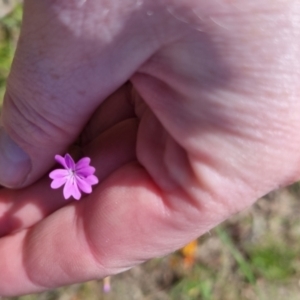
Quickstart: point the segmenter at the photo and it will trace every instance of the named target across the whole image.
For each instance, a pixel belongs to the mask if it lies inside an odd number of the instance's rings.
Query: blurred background
[[[240,213],[196,241],[192,242],[182,249],[166,257],[155,259],[122,274],[103,280],[89,282],[70,286],[39,294],[8,298],[4,297],[0,300],[79,300],[83,299],[138,300],[254,300],[300,299],[300,184],[295,184],[288,188],[275,191],[259,200],[252,208]],[[11,64],[19,33],[22,17],[22,5],[20,0],[0,0],[0,99],[2,99],[5,91],[5,83]]]

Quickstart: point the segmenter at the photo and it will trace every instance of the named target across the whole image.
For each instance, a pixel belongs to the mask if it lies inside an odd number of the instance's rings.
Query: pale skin
[[[300,110],[299,91],[300,49],[299,6],[297,1],[267,0],[263,1],[231,0],[184,0],[139,1],[133,0],[75,0],[45,1],[27,0],[21,37],[9,79],[2,115],[2,124],[8,134],[31,158],[30,169],[23,160],[13,168],[0,159],[0,167],[12,176],[1,180],[1,185],[11,187],[0,190],[0,296],[9,296],[35,292],[115,274],[151,258],[168,254],[208,231],[233,214],[245,209],[263,195],[274,189],[294,182],[300,178]],[[79,201],[64,201],[61,190],[51,190],[47,173],[54,163],[54,154],[64,154],[69,146],[79,137],[81,131],[82,152],[91,158],[100,182],[94,189],[93,193]]]

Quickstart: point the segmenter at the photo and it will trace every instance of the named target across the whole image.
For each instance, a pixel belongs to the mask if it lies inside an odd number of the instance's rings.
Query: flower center
[[[74,177],[75,177],[76,173],[75,170],[71,169],[67,170],[69,171],[69,176]]]

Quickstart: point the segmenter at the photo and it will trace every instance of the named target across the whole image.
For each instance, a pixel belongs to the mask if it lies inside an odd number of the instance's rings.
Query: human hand
[[[0,190],[0,268],[1,272],[0,295],[14,295],[35,292],[118,273],[150,258],[167,254],[206,232],[233,214],[249,206],[259,197],[276,188],[293,182],[299,178],[300,111],[299,94],[299,26],[297,22],[299,7],[295,1],[241,1],[231,2],[218,0],[210,1],[108,1],[41,1],[27,0],[21,37],[9,80],[2,115],[3,129],[0,138],[0,181],[3,185],[22,189],[18,190],[4,189]],[[54,155],[65,151],[81,134],[81,145],[84,155],[92,158],[100,183],[90,195],[79,201],[64,201],[61,191],[50,190],[50,180],[47,174],[39,179],[53,164]],[[14,146],[7,133],[18,146]]]

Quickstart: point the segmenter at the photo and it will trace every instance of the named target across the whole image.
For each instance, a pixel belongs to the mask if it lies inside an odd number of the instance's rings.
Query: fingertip
[[[18,188],[22,186],[30,172],[32,168],[30,157],[26,154],[24,150],[20,148],[17,144],[7,133],[2,127],[0,130],[0,185],[10,188]]]

